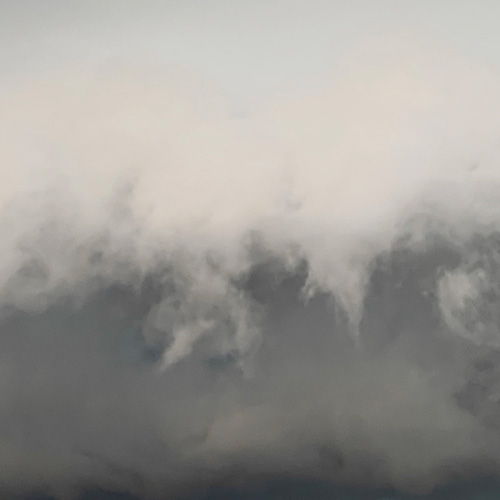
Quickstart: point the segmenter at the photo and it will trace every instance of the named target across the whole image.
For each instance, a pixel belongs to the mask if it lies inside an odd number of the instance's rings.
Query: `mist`
[[[146,52],[136,39],[149,40],[142,30],[118,52],[100,30],[105,26],[130,26],[133,14],[120,14],[113,24],[82,7],[78,36],[71,37],[60,29],[71,25],[67,10],[52,6],[51,39],[29,30],[26,14],[15,11],[20,29],[1,53],[11,57],[0,76],[0,489],[4,498],[396,498],[396,495],[435,495],[433,498],[471,498],[466,485],[483,480],[484,493],[493,496],[500,466],[500,87],[498,68],[488,60],[419,34],[381,34],[363,23],[339,44],[330,43],[333,64],[319,71],[322,52],[307,67],[277,58],[283,71],[266,82],[255,68],[270,68],[277,47],[268,33],[281,33],[271,12],[279,12],[280,2],[272,2],[257,24],[265,27],[271,55],[268,60],[257,50],[260,66],[254,66],[256,83],[251,93],[252,77],[229,72],[217,82],[207,67],[140,55]],[[42,48],[59,46],[34,62],[21,62],[22,41],[40,39]],[[295,3],[286,30],[320,15]],[[238,4],[237,17],[254,11]],[[225,11],[217,1],[210,16]],[[293,66],[296,85],[287,81]]]

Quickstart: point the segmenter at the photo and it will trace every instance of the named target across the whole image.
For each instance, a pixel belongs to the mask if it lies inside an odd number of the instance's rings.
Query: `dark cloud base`
[[[498,469],[498,451],[495,444],[499,414],[498,404],[490,397],[496,386],[498,349],[472,344],[449,331],[438,312],[436,292],[442,274],[472,265],[489,268],[494,283],[498,238],[493,234],[458,247],[431,234],[418,252],[402,240],[390,254],[380,256],[372,269],[360,327],[361,347],[355,347],[343,309],[328,296],[318,293],[308,301],[302,297],[308,274],[306,262],[289,271],[280,260],[267,256],[232,284],[245,295],[261,325],[263,337],[253,356],[251,377],[245,378],[238,367],[238,352],[223,352],[207,340],[199,341],[191,354],[162,373],[154,371],[169,342],[168,331],[158,344],[143,337],[149,311],[169,294],[182,300],[169,266],[137,282],[102,283],[82,299],[64,298],[39,311],[5,310],[1,324],[0,358],[7,366],[8,387],[2,389],[1,438],[15,450],[15,466],[2,456],[2,467],[9,471],[8,484],[12,491],[25,491],[20,497],[6,493],[3,498],[46,500],[58,498],[136,500],[143,499],[219,500],[338,499],[383,500],[403,498],[462,499],[499,498],[500,483],[494,479],[471,480],[493,475]],[[415,393],[424,399],[409,416],[415,420],[399,422],[402,404],[397,400],[411,390],[403,377],[415,367],[438,378],[439,396],[448,400],[449,421],[466,416],[467,428],[447,434],[448,419],[442,431],[432,429],[434,416],[425,404],[435,404],[433,392]],[[492,447],[454,448],[454,444],[469,428]],[[492,305],[485,299],[480,320],[497,324]],[[236,410],[249,418],[234,432],[229,416]],[[408,460],[409,471],[392,472],[399,460]],[[25,492],[41,490],[52,494],[26,496]],[[222,318],[218,328],[234,328]],[[394,440],[403,440],[402,449],[392,447]],[[372,414],[379,397],[384,405]],[[354,429],[342,434],[352,420]],[[402,409],[413,401],[410,394]],[[411,458],[417,447],[420,457]],[[361,398],[359,406],[349,406]]]
[[[213,486],[203,493],[182,498],[182,500],[326,500],[493,500],[500,497],[500,480],[493,478],[486,478],[482,480],[463,482],[436,488],[430,495],[404,495],[390,489],[374,489],[350,487],[341,487],[325,482],[321,482],[294,480],[273,480],[252,488],[248,487],[242,490],[234,489],[222,486]],[[78,494],[78,500],[142,500],[141,498],[127,493],[123,493],[99,490],[84,490]],[[35,494],[27,496],[12,496],[11,500],[57,500],[55,497],[41,494]],[[162,498],[166,500],[172,498],[167,492]]]

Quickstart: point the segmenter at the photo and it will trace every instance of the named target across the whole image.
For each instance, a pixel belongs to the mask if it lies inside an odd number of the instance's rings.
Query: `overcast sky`
[[[500,66],[500,3],[494,0],[376,0],[162,0],[87,0],[83,2],[62,0],[0,0],[0,70],[3,75],[18,71],[82,61],[143,60],[169,65],[179,65],[214,82],[226,91],[241,97],[258,96],[301,87],[332,70],[339,58],[350,49],[376,37],[402,33],[426,42],[437,42],[490,64]]]
[[[25,477],[67,499],[66,489],[82,483],[131,491],[152,491],[179,482],[191,483],[203,471],[216,478],[232,473],[277,474],[286,469],[305,477],[318,467],[344,480],[368,482],[366,470],[396,489],[428,488],[443,481],[449,466],[500,464],[500,431],[488,428],[490,414],[499,422],[496,371],[476,402],[474,370],[478,345],[498,355],[500,318],[491,298],[500,296],[498,240],[500,204],[500,93],[500,1],[487,0],[0,0],[0,333],[0,479],[27,488]],[[68,70],[68,80],[50,70],[80,65],[100,68],[129,61],[132,74],[144,63],[194,76],[249,110],[247,120],[229,116],[154,81],[111,75],[89,82]],[[395,67],[384,68],[383,49],[390,40],[396,48]],[[434,257],[434,222],[450,249]],[[273,97],[297,91],[307,94],[283,103]],[[20,74],[22,85],[1,85]],[[342,73],[345,62],[360,70]],[[420,254],[423,243],[429,244],[429,256]],[[302,302],[305,292],[318,296]]]

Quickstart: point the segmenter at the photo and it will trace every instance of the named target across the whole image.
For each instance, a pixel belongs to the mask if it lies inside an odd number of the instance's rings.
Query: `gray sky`
[[[499,0],[0,0],[0,339],[0,477],[24,488],[48,484],[58,493],[81,481],[135,491],[137,474],[151,490],[200,477],[223,477],[234,468],[265,475],[287,470],[327,477],[330,466],[345,481],[375,474],[397,488],[439,484],[452,466],[500,464],[500,431],[488,428],[489,415],[500,421],[496,396],[500,372],[495,370],[476,399],[476,378],[465,370],[478,359],[479,348],[499,353],[500,317],[491,297],[500,297],[500,259],[496,244],[500,230],[500,108],[499,79],[482,67],[500,68]],[[260,104],[259,99],[329,82],[325,75],[340,75],[328,92],[313,92],[290,103],[271,99],[245,121],[214,110],[150,81],[111,77],[93,80],[39,77],[43,71],[71,64],[104,64],[115,61],[147,62],[180,68],[220,87],[238,102]],[[358,60],[352,54],[384,37],[400,41],[396,71],[335,73],[337,65]],[[407,38],[425,46],[424,64],[413,69]],[[2,82],[20,73],[22,85],[2,87]],[[367,67],[385,64],[375,49]],[[457,53],[473,59],[473,64],[453,63]],[[470,408],[458,407],[457,393]],[[302,303],[306,291],[317,295]],[[445,57],[432,57],[444,47]]]
[[[300,87],[331,71],[340,57],[356,45],[383,35],[406,34],[426,42],[437,42],[494,65],[500,65],[500,32],[497,27],[500,16],[500,3],[494,0],[275,0],[145,0],[87,0],[83,2],[63,0],[0,0],[0,74],[5,75],[20,70],[33,70],[71,62],[121,60],[146,60],[157,63],[179,65],[214,82],[230,93],[245,97],[262,95]]]

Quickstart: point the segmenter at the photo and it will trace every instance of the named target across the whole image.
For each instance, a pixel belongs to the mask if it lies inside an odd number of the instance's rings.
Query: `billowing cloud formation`
[[[146,67],[83,69],[6,82],[0,92],[0,226],[2,257],[0,264],[0,471],[6,491],[46,491],[68,499],[81,487],[107,488],[143,496],[186,494],[226,480],[244,484],[251,478],[294,476],[423,492],[456,478],[495,473],[499,465],[498,359],[500,339],[497,305],[499,292],[500,126],[499,77],[487,69],[447,54],[379,49],[350,59],[319,92],[277,100],[246,117],[233,117],[222,97],[190,80]]]

